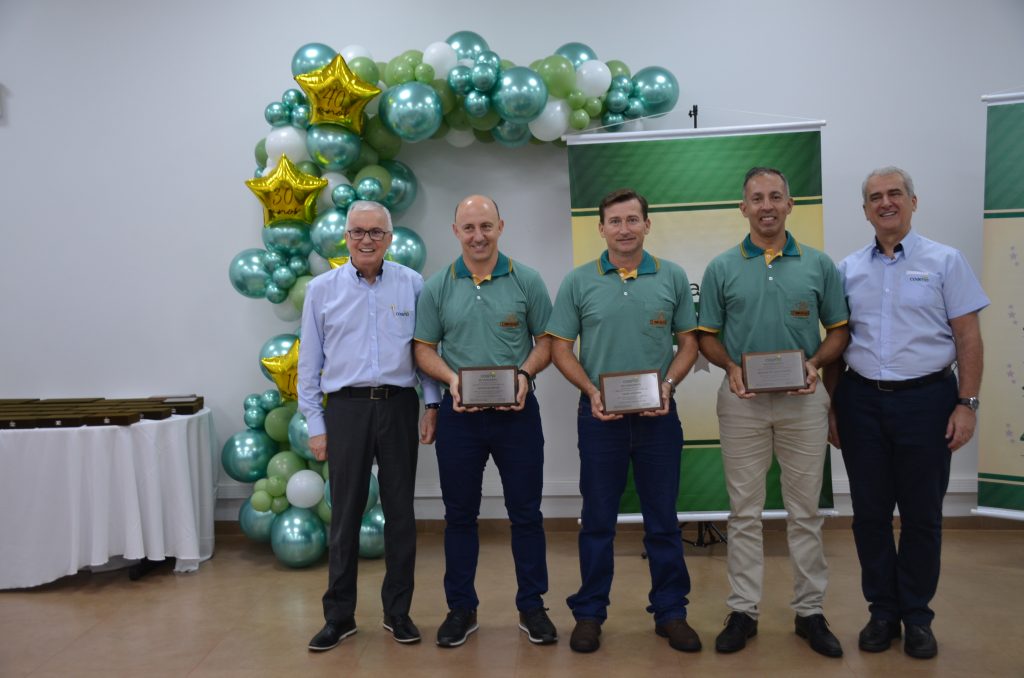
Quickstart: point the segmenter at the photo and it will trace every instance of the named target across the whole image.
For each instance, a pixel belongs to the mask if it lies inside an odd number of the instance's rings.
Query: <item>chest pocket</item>
[[[941,275],[935,272],[913,271],[905,271],[900,282],[900,305],[911,308],[930,307],[942,307],[941,284]]]
[[[802,294],[785,294],[785,304],[783,311],[787,325],[791,327],[800,329],[809,327],[818,328],[818,304],[815,295],[804,293]]]
[[[671,336],[671,332],[673,315],[673,309],[668,305],[657,303],[648,302],[643,304],[643,330],[646,335],[655,339],[660,339]]]
[[[499,309],[494,309],[490,312],[492,324],[492,331],[499,335],[517,335],[521,333],[528,333],[525,301],[518,300],[504,305]]]

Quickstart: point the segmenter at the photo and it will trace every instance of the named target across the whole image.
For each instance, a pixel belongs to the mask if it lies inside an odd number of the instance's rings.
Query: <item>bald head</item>
[[[453,232],[462,245],[464,262],[476,273],[480,271],[487,273],[493,268],[498,256],[497,242],[503,230],[503,222],[500,217],[496,203],[489,197],[481,195],[471,195],[462,200],[456,208]]]
[[[480,208],[493,210],[494,221],[500,220],[500,214],[496,202],[488,196],[480,195],[470,195],[463,199],[456,207],[454,218],[456,224],[458,224],[460,217],[460,213],[467,208]]]

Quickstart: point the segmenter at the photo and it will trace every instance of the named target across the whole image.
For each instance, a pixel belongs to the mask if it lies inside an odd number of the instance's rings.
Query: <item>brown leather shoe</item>
[[[672,648],[683,652],[696,652],[701,650],[702,646],[699,636],[689,625],[685,619],[669,619],[655,627],[655,631],[658,636],[668,638],[669,643]]]
[[[585,619],[578,619],[570,638],[570,648],[574,651],[582,653],[588,653],[596,651],[600,645],[601,626],[599,621],[595,619]]]

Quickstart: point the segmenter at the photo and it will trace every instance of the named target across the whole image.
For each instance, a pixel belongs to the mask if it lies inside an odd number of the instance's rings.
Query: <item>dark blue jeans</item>
[[[681,533],[676,513],[683,435],[674,400],[668,414],[658,417],[627,415],[617,421],[603,422],[592,417],[589,399],[584,396],[579,400],[578,423],[580,461],[580,489],[583,499],[582,523],[578,541],[582,584],[578,592],[566,600],[576,619],[606,619],[614,568],[613,548],[619,505],[625,486],[629,464],[632,460],[634,482],[640,500],[645,534],[643,542],[647,553],[652,582],[647,611],[653,612],[656,624],[674,618],[685,618],[690,579],[683,555]]]
[[[928,605],[937,590],[940,567],[942,506],[949,479],[951,455],[944,434],[958,395],[956,378],[950,375],[947,379],[918,388],[886,392],[844,375],[837,388],[834,402],[843,457],[849,478],[854,515],[853,531],[862,571],[862,590],[873,618],[928,626],[935,615]],[[893,511],[898,505],[901,519],[898,549],[893,533]]]
[[[444,545],[446,565],[444,584],[449,609],[476,609],[479,601],[474,585],[479,553],[478,518],[481,501],[483,472],[489,456],[493,458],[501,477],[505,504],[511,524],[511,544],[518,586],[516,605],[519,610],[525,611],[544,606],[542,596],[547,590],[546,545],[540,508],[543,482],[544,442],[538,403],[532,392],[527,397],[524,409],[520,412],[489,410],[472,413],[453,412],[450,393],[442,399],[435,442],[446,521]]]

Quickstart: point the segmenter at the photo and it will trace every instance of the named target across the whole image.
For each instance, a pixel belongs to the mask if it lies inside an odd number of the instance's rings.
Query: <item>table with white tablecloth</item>
[[[211,411],[206,408],[193,415],[176,415],[163,420],[144,420],[129,426],[101,426],[0,430],[0,590],[40,585],[85,568],[103,565],[114,558],[161,560],[168,557],[176,558],[176,572],[192,571],[213,555],[217,468],[213,451]]]

